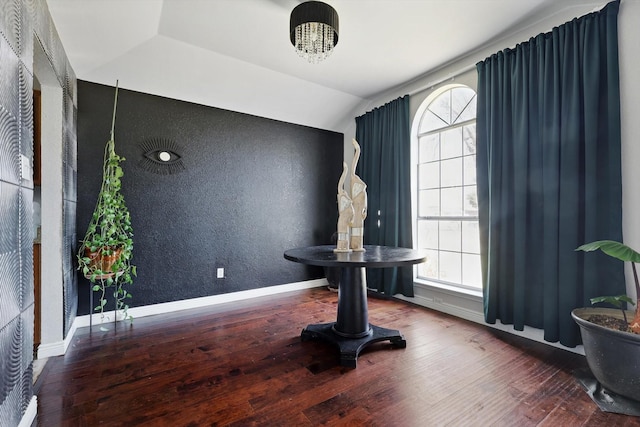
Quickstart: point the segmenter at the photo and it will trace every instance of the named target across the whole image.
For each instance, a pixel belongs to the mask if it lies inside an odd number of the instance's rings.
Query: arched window
[[[480,290],[482,286],[479,247],[478,216],[476,184],[476,93],[472,88],[460,85],[449,85],[428,97],[418,111],[413,128],[416,147],[416,181],[415,192],[416,208],[415,225],[417,246],[427,252],[428,260],[417,267],[417,279],[476,290]]]

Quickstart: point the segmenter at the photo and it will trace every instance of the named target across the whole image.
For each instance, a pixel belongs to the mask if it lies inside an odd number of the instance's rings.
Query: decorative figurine
[[[345,181],[348,169],[347,164],[343,161],[343,170],[338,183],[338,189],[337,200],[339,216],[338,215],[337,234],[337,242],[334,252],[351,252],[349,245],[349,229],[352,223],[354,216],[354,211],[351,199],[344,187],[344,181]]]
[[[360,155],[360,146],[354,138],[352,141],[355,149],[355,153],[352,163],[352,167],[350,180],[351,188],[351,196],[354,212],[354,216],[350,231],[350,248],[354,251],[365,251],[363,244],[364,221],[367,215],[367,200],[366,185],[362,179],[356,175],[356,168]]]

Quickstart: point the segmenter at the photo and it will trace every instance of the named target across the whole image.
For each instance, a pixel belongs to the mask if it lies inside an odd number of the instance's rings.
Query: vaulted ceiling
[[[338,130],[346,115],[379,93],[417,78],[482,46],[506,36],[518,29],[544,19],[568,8],[576,8],[576,15],[601,2],[586,0],[325,0],[337,10],[340,20],[339,42],[332,56],[318,64],[310,64],[297,56],[289,40],[289,17],[292,9],[301,2],[294,0],[47,0],[54,21],[70,61],[79,79],[112,85],[119,79],[120,87],[316,127]]]

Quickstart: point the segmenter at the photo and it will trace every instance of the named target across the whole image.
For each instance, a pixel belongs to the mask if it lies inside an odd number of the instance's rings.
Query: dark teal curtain
[[[368,244],[412,248],[412,233],[410,165],[411,141],[410,136],[409,95],[406,95],[356,118],[356,139],[361,147],[361,155],[356,172],[367,185],[368,203],[368,212],[364,229],[364,243]],[[389,296],[400,293],[406,296],[413,296],[413,271],[411,267],[375,269],[367,269],[367,286]]]
[[[621,151],[617,19],[619,2],[612,2],[600,11],[576,19],[515,47],[498,53],[477,64],[478,77],[477,142],[477,181],[483,274],[485,320],[490,323],[501,322],[520,330],[527,325],[544,330],[544,339],[572,347],[580,343],[579,331],[569,314],[574,307],[589,306],[589,298],[601,295],[617,295],[626,293],[622,263],[599,253],[574,252],[580,244],[601,239],[622,240]]]

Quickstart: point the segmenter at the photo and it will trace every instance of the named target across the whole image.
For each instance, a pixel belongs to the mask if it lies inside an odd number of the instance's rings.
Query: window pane
[[[454,187],[452,188],[443,188],[441,191],[441,204],[442,202],[441,211],[441,216],[463,216],[463,187]]]
[[[439,241],[441,250],[456,251],[461,251],[461,221],[439,221],[439,233],[440,239]]]
[[[464,185],[476,185],[476,158],[475,154],[470,156],[466,156],[463,158],[464,166]]]
[[[438,221],[430,220],[421,220],[418,224],[418,233],[419,249],[432,249],[437,250],[438,246]]]
[[[439,117],[431,111],[427,110],[424,115],[421,121],[420,128],[420,133],[423,133],[442,128],[448,126],[448,122],[444,121],[443,118]]]
[[[440,251],[439,256],[439,276],[441,280],[454,283],[462,283],[461,270],[461,253]]]
[[[464,126],[463,131],[463,141],[464,151],[463,149],[465,155],[472,154],[476,154],[476,124],[471,124],[473,125]]]
[[[462,127],[453,129],[441,132],[441,158],[444,159],[455,157],[460,157],[462,154]]]
[[[436,279],[438,279],[438,251],[430,250],[426,250],[426,261],[418,265],[418,275],[421,277]]]
[[[464,183],[462,182],[463,174],[463,166],[462,157],[448,160],[444,160],[441,162],[441,181],[439,184],[443,187],[447,187],[460,186]]]
[[[464,216],[477,217],[478,215],[478,210],[477,193],[476,186],[469,186],[464,188]]]
[[[419,175],[418,181],[419,189],[425,189],[436,188],[440,187],[440,162],[434,162],[432,163],[427,163],[419,165],[418,169]]]
[[[464,109],[455,121],[454,123],[459,123],[470,120],[475,119],[477,99],[474,95],[469,101]]]
[[[419,210],[418,214],[420,217],[433,216],[440,216],[440,189],[435,189],[433,190],[419,190]]]
[[[462,254],[462,283],[467,286],[475,287],[481,290],[482,286],[482,280],[480,259],[479,255],[466,254]]]
[[[433,135],[424,136],[419,139],[419,162],[422,163],[433,161],[440,160],[440,153],[439,138],[440,134],[431,134]]]
[[[429,105],[428,110],[438,117],[443,121],[445,125],[451,124],[451,92],[446,92],[439,96]]]
[[[462,221],[462,252],[477,254],[480,252],[478,223],[475,221]]]
[[[452,118],[451,124],[475,118],[475,102],[472,109],[470,104],[475,98],[475,93],[471,88],[465,87],[458,87],[451,90]],[[471,110],[471,114],[469,117],[469,110]]]

